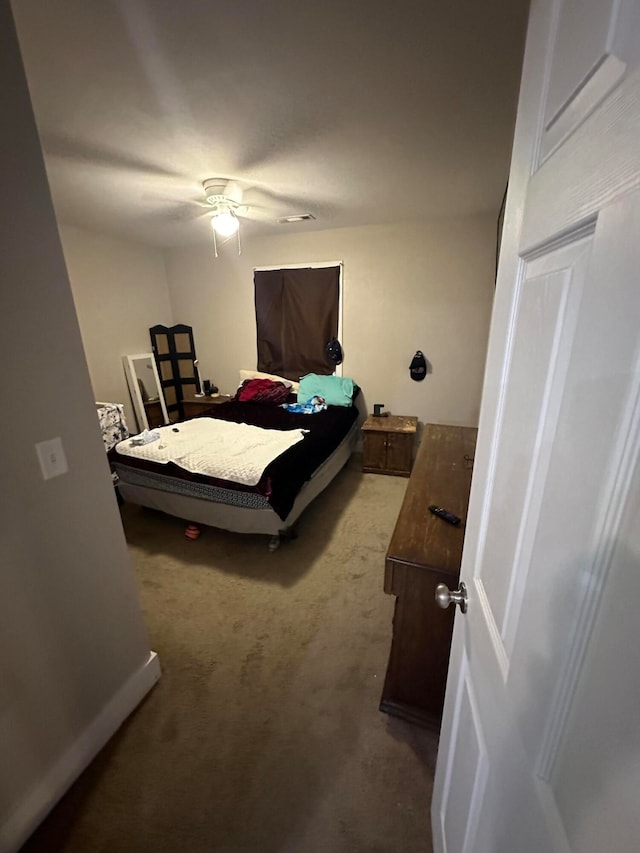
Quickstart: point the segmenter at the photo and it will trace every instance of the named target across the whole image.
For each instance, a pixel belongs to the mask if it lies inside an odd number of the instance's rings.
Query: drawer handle
[[[460,609],[464,615],[467,611],[467,593],[465,584],[461,582],[458,590],[450,591],[448,587],[444,584],[438,584],[435,591],[435,599],[439,607],[443,609],[448,608],[450,604],[459,605]]]

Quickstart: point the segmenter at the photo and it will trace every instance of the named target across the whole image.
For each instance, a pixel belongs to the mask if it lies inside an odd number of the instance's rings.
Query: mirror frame
[[[139,360],[150,360],[155,381],[165,426],[170,422],[154,355],[153,353],[142,353],[133,355],[123,355],[123,361],[125,374],[138,426],[139,432],[150,428],[135,369],[135,362]]]

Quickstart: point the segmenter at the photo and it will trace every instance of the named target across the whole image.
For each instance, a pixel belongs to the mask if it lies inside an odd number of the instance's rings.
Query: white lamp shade
[[[216,233],[223,237],[230,237],[238,231],[239,223],[237,217],[227,210],[216,214],[212,217],[211,224]]]

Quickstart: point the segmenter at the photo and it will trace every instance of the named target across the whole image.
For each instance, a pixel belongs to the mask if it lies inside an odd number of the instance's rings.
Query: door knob
[[[438,584],[435,591],[435,598],[439,607],[446,609],[450,604],[459,605],[462,613],[466,613],[467,609],[467,593],[465,584],[461,582],[458,590],[452,591],[444,584]]]

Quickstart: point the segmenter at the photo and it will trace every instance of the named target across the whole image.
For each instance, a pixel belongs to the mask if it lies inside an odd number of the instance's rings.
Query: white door
[[[533,0],[526,54],[462,568],[468,595],[468,613],[457,611],[432,810],[435,853],[624,853],[640,849],[640,342],[640,4],[637,0]]]

